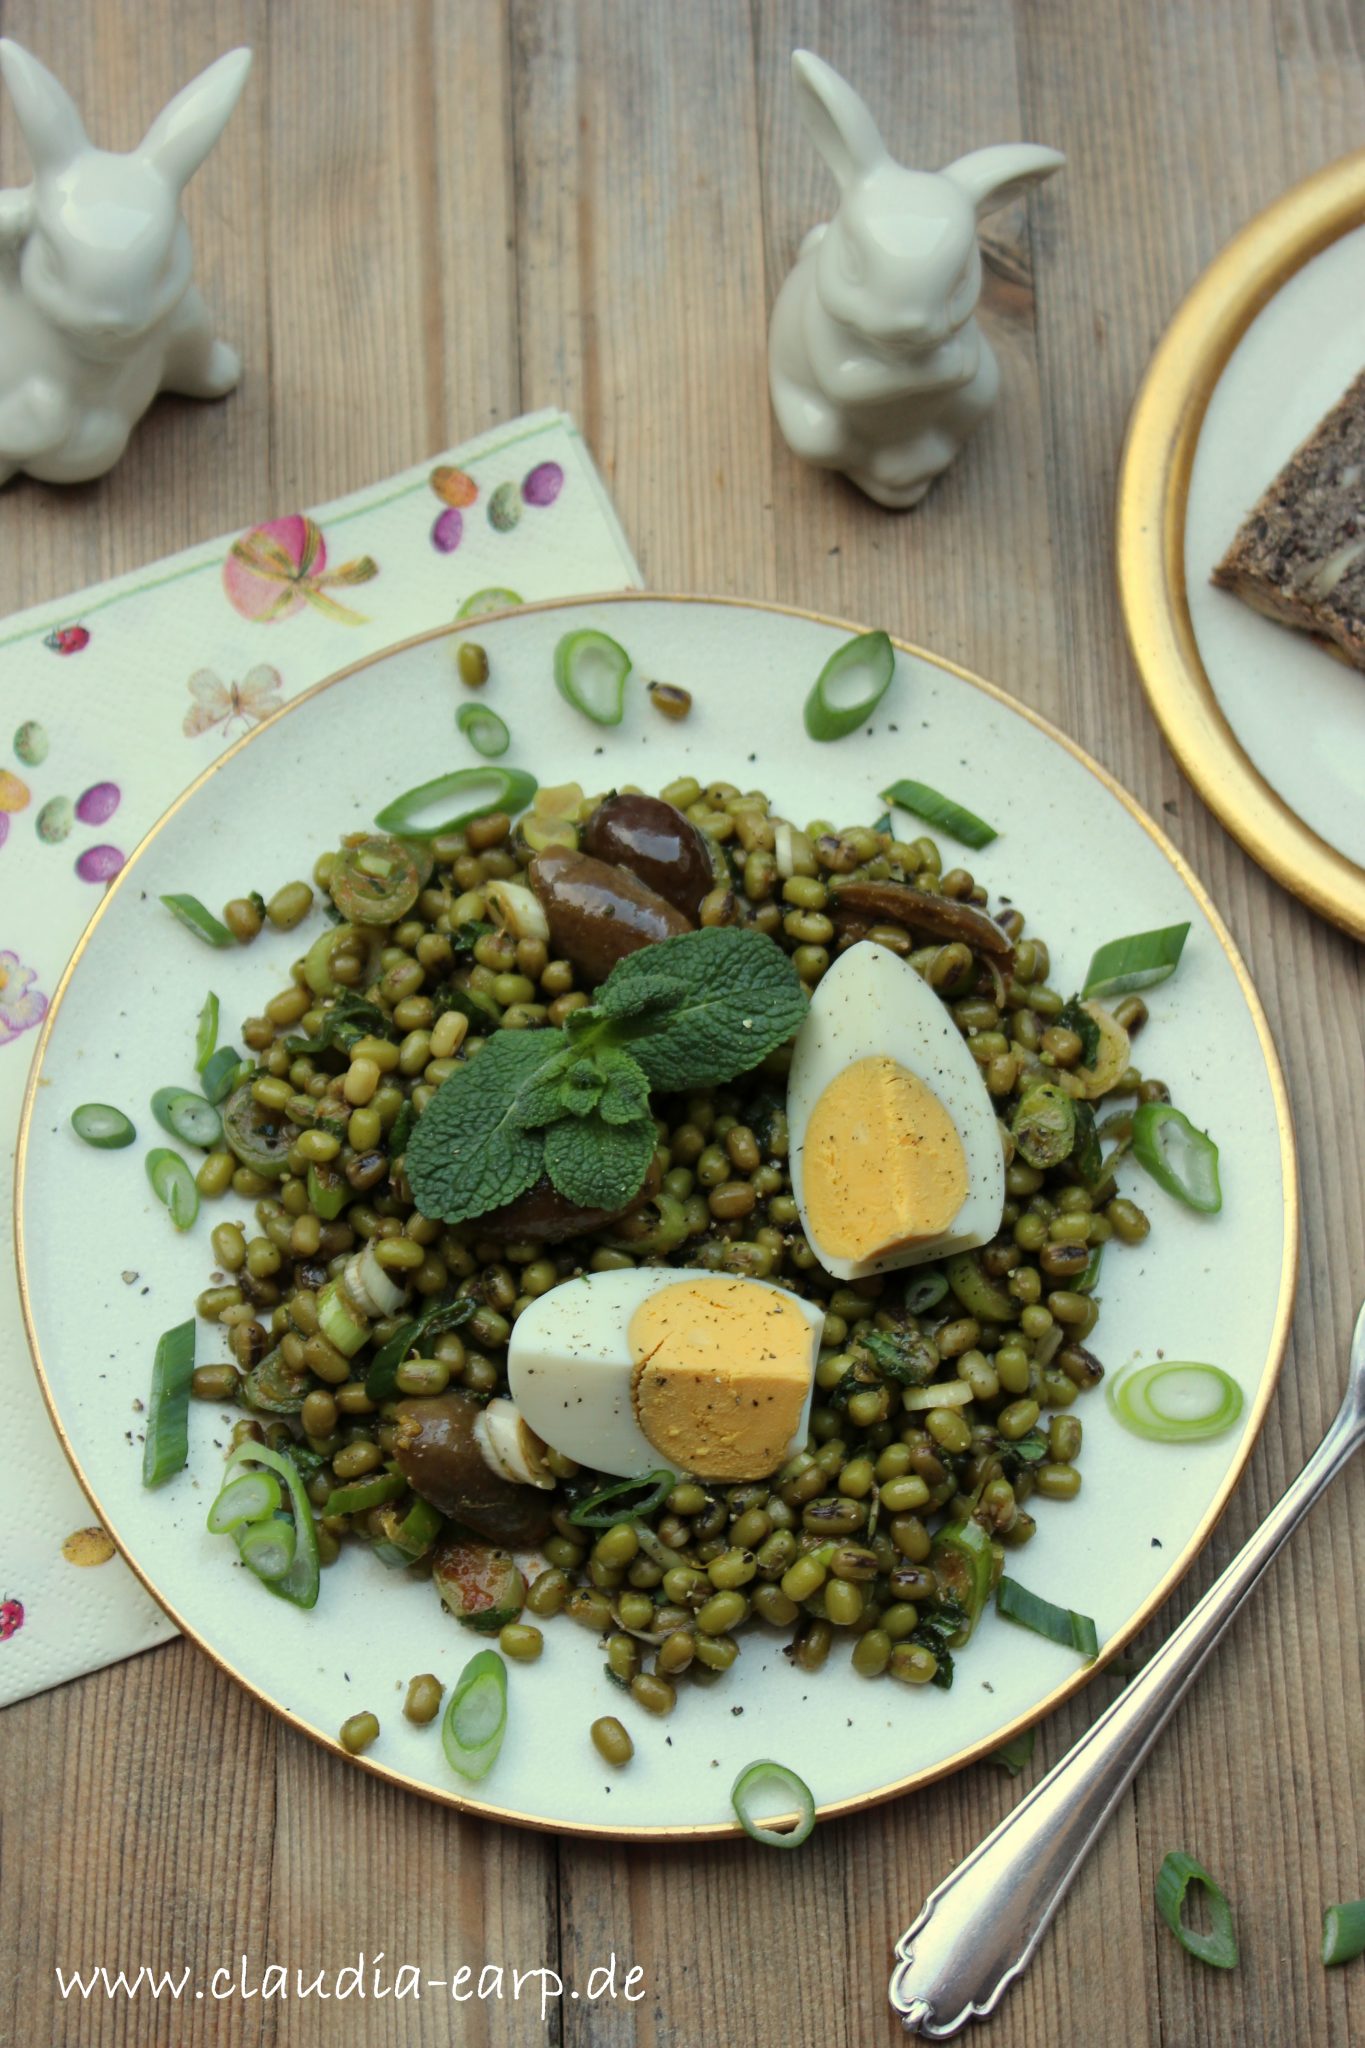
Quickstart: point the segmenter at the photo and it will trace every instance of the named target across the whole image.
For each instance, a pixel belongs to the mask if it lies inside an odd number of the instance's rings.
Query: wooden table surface
[[[248,366],[240,391],[219,407],[163,400],[103,484],[66,493],[19,482],[0,497],[0,608],[10,611],[202,538],[350,490],[535,405],[565,405],[581,423],[653,587],[753,595],[885,623],[986,674],[1066,728],[1161,817],[1228,919],[1260,989],[1285,1063],[1302,1151],[1306,1252],[1290,1354],[1269,1421],[1221,1528],[1148,1638],[1161,1636],[1297,1471],[1337,1402],[1353,1308],[1365,1289],[1361,952],[1275,887],[1211,820],[1166,753],[1125,652],[1112,574],[1112,506],[1123,426],[1143,365],[1184,291],[1254,210],[1365,135],[1365,14],[1349,0],[468,0],[2,0],[0,24],[53,65],[105,143],[129,148],[174,87],[235,42],[257,50],[247,98],[189,199],[200,275]],[[897,2038],[884,2002],[890,1943],[931,1887],[1019,1796],[999,1770],[980,1766],[918,1796],[823,1829],[791,1860],[744,1846],[621,1850],[468,1822],[372,1781],[287,1729],[180,1641],[11,1709],[0,1720],[4,1911],[0,1948],[0,2041],[23,2045],[572,2043],[574,2048],[856,2048]],[[1364,1893],[1362,1642],[1351,1517],[1365,1502],[1362,1471],[1349,1473],[1275,1569],[1121,1807],[1032,1969],[983,2036],[997,2044],[1344,2044],[1365,2038],[1365,1965],[1326,1973],[1317,1958],[1323,1904]],[[990,221],[983,315],[1003,364],[1000,410],[918,512],[892,516],[790,457],[769,416],[764,351],[768,307],[805,227],[828,210],[831,191],[794,115],[786,57],[810,44],[863,87],[895,148],[926,164],[1014,136],[1060,145],[1070,162],[1032,201]],[[523,2003],[217,2003],[60,2006],[53,1962],[342,1965],[360,1950],[398,1961],[551,1966],[577,1988],[610,1953],[644,1970],[644,1999],[538,2013]],[[1153,1875],[1176,1845],[1198,1854],[1235,1901],[1243,1959],[1233,1974],[1191,1963],[1155,1918]],[[1056,1759],[1115,1690],[1105,1677],[1040,1730],[1039,1758]],[[0,179],[24,176],[8,107],[0,116]]]

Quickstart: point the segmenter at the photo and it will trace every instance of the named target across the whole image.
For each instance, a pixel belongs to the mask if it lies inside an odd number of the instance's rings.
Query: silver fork
[[[919,1915],[897,1944],[889,1996],[907,2031],[935,2039],[948,2039],[971,2021],[991,2014],[1009,1986],[1025,1970],[1090,1849],[1183,1696],[1278,1551],[1365,1438],[1365,1310],[1362,1306],[1354,1328],[1346,1393],[1333,1423],[1303,1469],[1235,1558],[1136,1677],[1063,1758],[930,1895]]]

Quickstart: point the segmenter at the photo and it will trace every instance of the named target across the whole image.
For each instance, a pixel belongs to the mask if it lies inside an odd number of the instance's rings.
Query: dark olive
[[[716,883],[709,842],[689,818],[666,801],[649,795],[626,793],[608,796],[588,818],[582,833],[583,850],[598,860],[623,866],[688,918],[695,920],[701,902]]]
[[[558,1243],[594,1231],[635,1212],[656,1193],[662,1178],[658,1158],[653,1159],[640,1189],[623,1208],[611,1211],[580,1208],[557,1191],[546,1176],[513,1201],[478,1218],[478,1235],[496,1242]]]
[[[832,893],[830,911],[840,932],[855,932],[861,937],[877,923],[889,923],[946,940],[963,940],[973,951],[1007,962],[1013,959],[1013,947],[1008,936],[995,921],[969,903],[934,894],[905,883],[888,880],[845,883]]]
[[[488,1467],[473,1431],[482,1407],[465,1393],[451,1388],[439,1396],[412,1398],[397,1403],[391,1413],[395,1427],[394,1458],[408,1485],[441,1512],[491,1543],[523,1548],[541,1543],[551,1532],[550,1512],[544,1492],[508,1481]]]
[[[529,869],[529,877],[547,916],[554,953],[570,960],[593,986],[602,981],[619,960],[644,945],[694,928],[693,921],[627,870],[566,848],[550,847],[536,856]]]

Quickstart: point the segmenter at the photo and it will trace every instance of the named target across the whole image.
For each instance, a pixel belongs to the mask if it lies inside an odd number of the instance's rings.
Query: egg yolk
[[[646,1298],[632,1316],[627,1330],[634,1364],[632,1397],[639,1426],[652,1446],[675,1465],[704,1479],[735,1480],[766,1476],[781,1463],[797,1431],[811,1383],[813,1352],[812,1328],[796,1303],[776,1290],[757,1288],[741,1279],[719,1277],[664,1286]]]
[[[803,1154],[804,1203],[815,1247],[840,1258],[863,1261],[936,1237],[951,1225],[968,1194],[967,1164],[960,1136],[944,1104],[922,1080],[883,1054],[851,1062],[821,1093],[810,1116]]]

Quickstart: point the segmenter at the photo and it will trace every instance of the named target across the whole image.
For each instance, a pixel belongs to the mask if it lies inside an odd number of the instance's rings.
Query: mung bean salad
[[[989,912],[986,891],[929,836],[899,838],[889,815],[874,825],[787,820],[770,794],[686,775],[660,790],[543,788],[511,769],[504,800],[417,838],[398,805],[318,859],[310,877],[224,906],[221,942],[276,944],[319,906],[331,920],[239,1030],[244,1052],[201,1042],[200,1074],[216,1078],[223,1132],[202,1156],[193,1192],[221,1207],[197,1317],[221,1330],[226,1356],[194,1366],[189,1393],[236,1416],[217,1523],[271,1589],[308,1606],[344,1550],[375,1552],[342,1567],[426,1576],[455,1617],[520,1662],[540,1655],[543,1624],[558,1616],[601,1639],[607,1673],[646,1714],[670,1714],[683,1687],[722,1680],[753,1630],[777,1631],[793,1666],[813,1674],[840,1652],[861,1679],[946,1687],[986,1602],[1047,1513],[1082,1488],[1082,1397],[1099,1384],[1100,1262],[1147,1238],[1149,1219],[1112,1176],[1144,1106],[1168,1104],[1167,1088],[1132,1065],[1131,1042],[1147,1020],[1141,996],[1080,1002],[1054,985],[1048,946],[1013,905]],[[840,1283],[823,1269],[801,1225],[785,1090],[791,1034],[722,1084],[652,1090],[644,1178],[625,1202],[576,1203],[547,1175],[475,1215],[426,1202],[414,1135],[442,1088],[508,1038],[571,1032],[621,961],[686,932],[745,931],[779,950],[804,1001],[853,944],[887,948],[920,974],[965,1042],[997,1119],[1006,1177],[998,1231],[977,1248]],[[490,1420],[508,1409],[507,1345],[519,1316],[571,1278],[657,1264],[774,1283],[823,1315],[807,1433],[775,1471],[734,1484],[667,1469],[625,1482]],[[631,1743],[599,1721],[593,1741],[623,1762]]]

